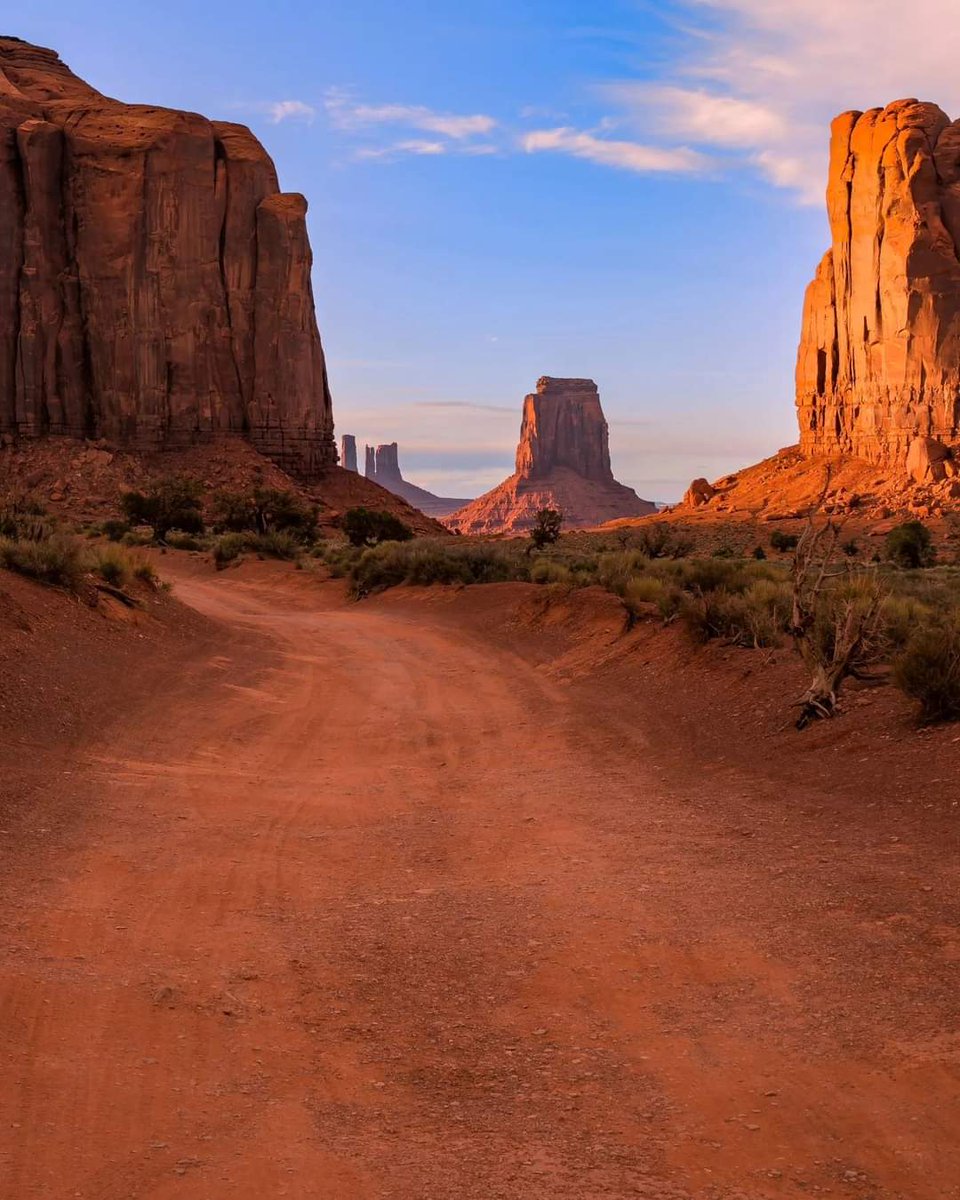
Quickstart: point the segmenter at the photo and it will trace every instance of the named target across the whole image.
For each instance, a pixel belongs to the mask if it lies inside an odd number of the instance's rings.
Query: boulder
[[[707,503],[717,494],[717,490],[703,477],[693,480],[684,495],[682,502],[682,506],[695,508]]]
[[[910,444],[906,460],[907,475],[917,484],[938,483],[957,475],[957,466],[951,449],[942,442],[933,438],[916,438]]]
[[[311,289],[311,258],[303,196],[279,192],[274,164],[249,129],[195,114],[110,100],[71,73],[54,52],[0,36],[0,435],[105,438],[119,446],[141,450],[176,449],[227,435],[241,436],[299,478],[311,481],[336,461],[331,400]]]

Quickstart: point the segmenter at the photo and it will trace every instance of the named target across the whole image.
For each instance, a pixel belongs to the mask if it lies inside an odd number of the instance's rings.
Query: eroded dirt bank
[[[646,653],[642,636],[597,672],[584,672],[616,631],[607,613],[577,637],[523,611],[528,588],[489,588],[433,597],[397,593],[357,606],[291,572],[250,566],[221,576],[183,566],[176,593],[198,616],[179,642],[154,645],[148,699],[134,689],[103,738],[33,755],[49,786],[34,796],[34,826],[63,805],[79,814],[60,838],[23,837],[1,850],[0,917],[7,944],[0,979],[0,1193],[5,1197],[163,1200],[224,1197],[435,1198],[647,1197],[660,1200],[820,1196],[928,1200],[960,1196],[957,881],[953,749],[940,777],[926,771],[922,795],[905,794],[903,777],[866,762],[858,806],[854,773],[774,757],[759,743],[755,763],[736,749],[737,720],[710,724],[702,697],[666,697],[669,664]]]

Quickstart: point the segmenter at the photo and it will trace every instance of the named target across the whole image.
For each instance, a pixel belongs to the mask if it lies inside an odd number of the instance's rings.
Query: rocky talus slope
[[[587,527],[618,518],[637,517],[656,512],[655,506],[615,479],[611,470],[608,429],[596,384],[590,380],[541,377],[535,392],[525,397],[515,473],[497,487],[445,519],[447,526],[465,534],[519,533],[534,525],[537,511],[546,507],[562,510],[567,528]]]
[[[311,289],[311,256],[302,195],[280,193],[274,164],[249,129],[193,114],[109,99],[75,76],[53,51],[0,37],[0,438],[53,435],[107,439],[126,448],[146,451],[180,449],[225,435],[240,435],[301,480],[313,480],[336,461],[331,400]]]

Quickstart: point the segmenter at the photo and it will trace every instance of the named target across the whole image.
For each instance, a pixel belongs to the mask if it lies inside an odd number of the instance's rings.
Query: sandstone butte
[[[365,447],[365,477],[411,504],[426,515],[437,518],[450,514],[470,502],[463,498],[440,497],[404,479],[400,470],[398,442]],[[354,463],[356,458],[354,440]],[[343,439],[345,444],[350,434]]]
[[[615,480],[610,464],[609,433],[596,384],[592,380],[542,377],[535,392],[525,397],[515,473],[494,489],[443,520],[448,527],[465,534],[519,533],[534,526],[537,511],[546,507],[562,510],[566,528],[589,527],[612,519],[649,515],[657,510],[653,503],[639,498],[633,490]]]
[[[124,103],[105,97],[75,76],[53,51],[0,37],[0,437],[27,439],[48,435],[105,439],[135,451],[178,450],[228,434],[239,435],[293,475],[308,483],[337,462],[331,400],[312,296],[305,198],[280,192],[273,162],[248,128],[184,112]]]
[[[776,458],[711,485],[695,479],[683,505],[718,511],[791,495],[791,506],[814,497],[824,473],[807,469],[814,460],[833,462],[835,501],[840,508],[855,495],[857,507],[910,507],[932,513],[960,498],[956,459],[960,434],[960,121],[953,121],[936,105],[907,98],[867,112],[845,112],[832,122],[829,171],[826,198],[832,241],[806,291],[796,371],[799,447],[783,450]]]

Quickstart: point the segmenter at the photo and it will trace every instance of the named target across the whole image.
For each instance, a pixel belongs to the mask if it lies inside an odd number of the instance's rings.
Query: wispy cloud
[[[305,101],[294,99],[288,99],[279,101],[269,102],[262,106],[272,123],[277,124],[289,120],[302,120],[308,122],[312,122],[316,115],[316,109]]]
[[[618,106],[620,118],[643,130],[684,139],[695,147],[722,153],[729,168],[749,168],[775,186],[791,190],[801,202],[822,204],[827,152],[827,123],[840,111],[878,106],[909,95],[932,99],[948,110],[960,107],[960,75],[957,71],[956,0],[849,0],[683,0],[690,21],[681,51],[653,83],[621,82],[605,86],[601,93]]]
[[[595,134],[566,127],[538,130],[521,135],[520,144],[527,153],[558,152],[603,165],[641,173],[660,172],[686,173],[706,170],[710,162],[706,155],[686,147],[664,147],[631,141],[597,137]]]
[[[419,409],[460,410],[479,412],[491,412],[516,414],[518,410],[517,404],[511,406],[462,401],[419,401],[412,406]]]
[[[497,128],[499,122],[487,114],[461,114],[438,112],[422,105],[392,104],[376,105],[358,102],[348,93],[335,88],[326,95],[325,108],[328,118],[336,128],[365,137],[377,137],[385,127],[402,128],[413,133],[430,134],[431,138],[407,137],[384,144],[364,144],[357,149],[356,158],[372,160],[390,160],[402,155],[440,155],[450,152],[478,155],[497,153],[496,145],[474,141],[480,137],[488,138]]]

